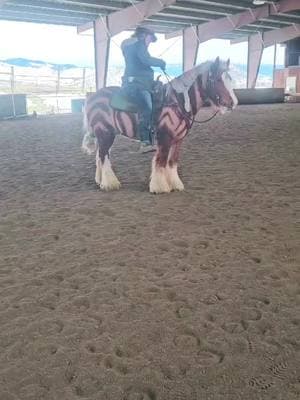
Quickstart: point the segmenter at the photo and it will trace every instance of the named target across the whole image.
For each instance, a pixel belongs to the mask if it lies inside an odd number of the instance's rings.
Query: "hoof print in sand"
[[[262,319],[262,312],[259,310],[255,308],[250,308],[252,309],[245,310],[243,313],[243,320],[246,321],[258,321]]]
[[[208,305],[212,305],[217,303],[223,299],[218,294],[214,294],[208,297],[203,300],[204,304]]]
[[[197,357],[198,364],[202,367],[207,367],[212,365],[219,364],[223,362],[225,356],[224,353],[210,349],[205,349],[207,350],[199,351]]]
[[[254,377],[250,379],[248,383],[250,387],[252,387],[262,391],[265,391],[271,388],[274,384],[274,382],[270,377],[266,376],[260,376],[258,377]]]
[[[54,335],[58,333],[62,332],[63,328],[64,328],[64,324],[62,321],[56,320],[44,320],[41,324],[38,329],[40,334],[47,335]]]
[[[248,325],[247,324],[245,321],[240,321],[242,322],[229,322],[222,325],[222,329],[228,333],[235,334],[237,334],[247,330]]]
[[[212,365],[221,363],[224,359],[225,355],[224,353],[212,347],[203,346],[200,339],[197,335],[192,332],[186,332],[180,335],[179,335],[174,338],[174,343],[179,350],[181,351],[183,355],[188,355],[194,358],[197,364],[203,367],[207,367]]]
[[[90,375],[85,375],[87,376],[80,376],[76,379],[76,383],[74,386],[74,390],[75,394],[79,397],[87,397],[92,396],[96,394],[101,393],[101,390],[102,386],[100,381],[95,377]]]
[[[77,296],[79,297],[75,298],[73,304],[81,310],[85,311],[86,310],[90,307],[90,303],[88,299],[89,298],[87,298],[83,296]]]
[[[191,350],[198,351],[198,349],[200,345],[200,339],[196,337],[197,336],[192,333],[186,333],[179,335],[174,338],[174,343],[176,346],[184,351]]]
[[[269,372],[276,378],[283,380],[287,378],[287,372],[288,364],[286,361],[282,361],[276,364],[275,364],[268,368]]]
[[[190,317],[192,314],[192,310],[188,307],[184,306],[180,306],[176,308],[176,314],[177,318],[182,319]]]
[[[107,369],[112,370],[113,370],[117,373],[123,375],[127,375],[128,373],[128,368],[126,364],[119,359],[118,360],[111,356],[107,356],[104,361],[104,365]]]

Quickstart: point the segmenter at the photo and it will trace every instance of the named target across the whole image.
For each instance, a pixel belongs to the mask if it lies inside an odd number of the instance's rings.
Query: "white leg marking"
[[[169,185],[172,191],[173,190],[182,191],[184,190],[184,186],[181,180],[178,175],[178,169],[177,164],[176,164],[171,167],[169,165],[167,168],[167,177]]]
[[[108,156],[105,156],[104,162],[102,166],[102,177],[101,181],[100,188],[107,191],[113,190],[117,190],[119,189],[121,185],[119,181],[113,171],[111,165],[110,161]]]
[[[101,175],[102,166],[99,154],[99,150],[97,147],[96,154],[96,167],[95,180],[96,184],[101,185]]]
[[[160,167],[156,165],[156,158],[154,157],[152,161],[152,171],[150,181],[150,192],[153,193],[159,194],[160,193],[168,193],[172,190],[168,182],[167,177],[167,172],[166,168]]]

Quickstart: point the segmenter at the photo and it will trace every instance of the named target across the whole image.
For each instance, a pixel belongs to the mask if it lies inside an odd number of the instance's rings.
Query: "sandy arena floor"
[[[119,137],[113,151],[113,164],[123,186],[120,192],[101,193],[94,183],[95,160],[81,153],[81,122],[79,116],[57,116],[0,123],[0,193],[1,199],[0,224],[0,400],[259,400],[270,399],[295,400],[300,398],[300,327],[299,230],[297,226],[297,195],[299,201],[300,149],[300,105],[239,107],[233,114],[218,118],[203,126],[194,128],[185,141],[179,169],[187,190],[183,193],[155,196],[147,192],[151,155],[136,154],[136,144]]]

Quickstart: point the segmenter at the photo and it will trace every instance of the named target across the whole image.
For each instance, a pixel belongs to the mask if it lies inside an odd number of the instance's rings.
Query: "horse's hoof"
[[[159,194],[170,193],[171,191],[171,189],[169,188],[156,187],[156,188],[151,185],[150,186],[150,193],[155,194]]]
[[[119,190],[121,186],[120,182],[116,183],[112,185],[106,185],[100,184],[100,189],[104,191],[112,191]]]
[[[176,191],[181,192],[185,190],[184,186],[181,182],[181,184],[179,183],[173,186],[172,187],[172,191]]]

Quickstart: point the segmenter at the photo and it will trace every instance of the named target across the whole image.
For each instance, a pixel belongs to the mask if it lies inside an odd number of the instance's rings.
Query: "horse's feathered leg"
[[[96,165],[95,180],[96,184],[100,186],[101,185],[102,169],[101,158],[100,160],[99,149],[97,145],[96,154]]]
[[[168,158],[167,167],[167,178],[169,185],[171,188],[171,190],[183,191],[184,190],[184,186],[181,180],[178,175],[178,166],[179,152],[182,141],[183,140],[180,140],[174,143],[173,143],[170,149]]]
[[[171,138],[168,133],[165,132],[158,135],[158,148],[156,153],[152,161],[152,169],[150,181],[150,192],[155,194],[164,193],[168,193],[172,190],[168,181],[167,168],[169,152],[171,144]]]
[[[98,143],[98,149],[96,159],[96,178],[95,176],[96,183],[100,185],[100,188],[107,191],[119,189],[121,185],[114,172],[111,165],[109,153],[115,138],[115,133],[112,131],[104,131],[96,128],[95,133]],[[100,183],[98,182],[100,177]]]

